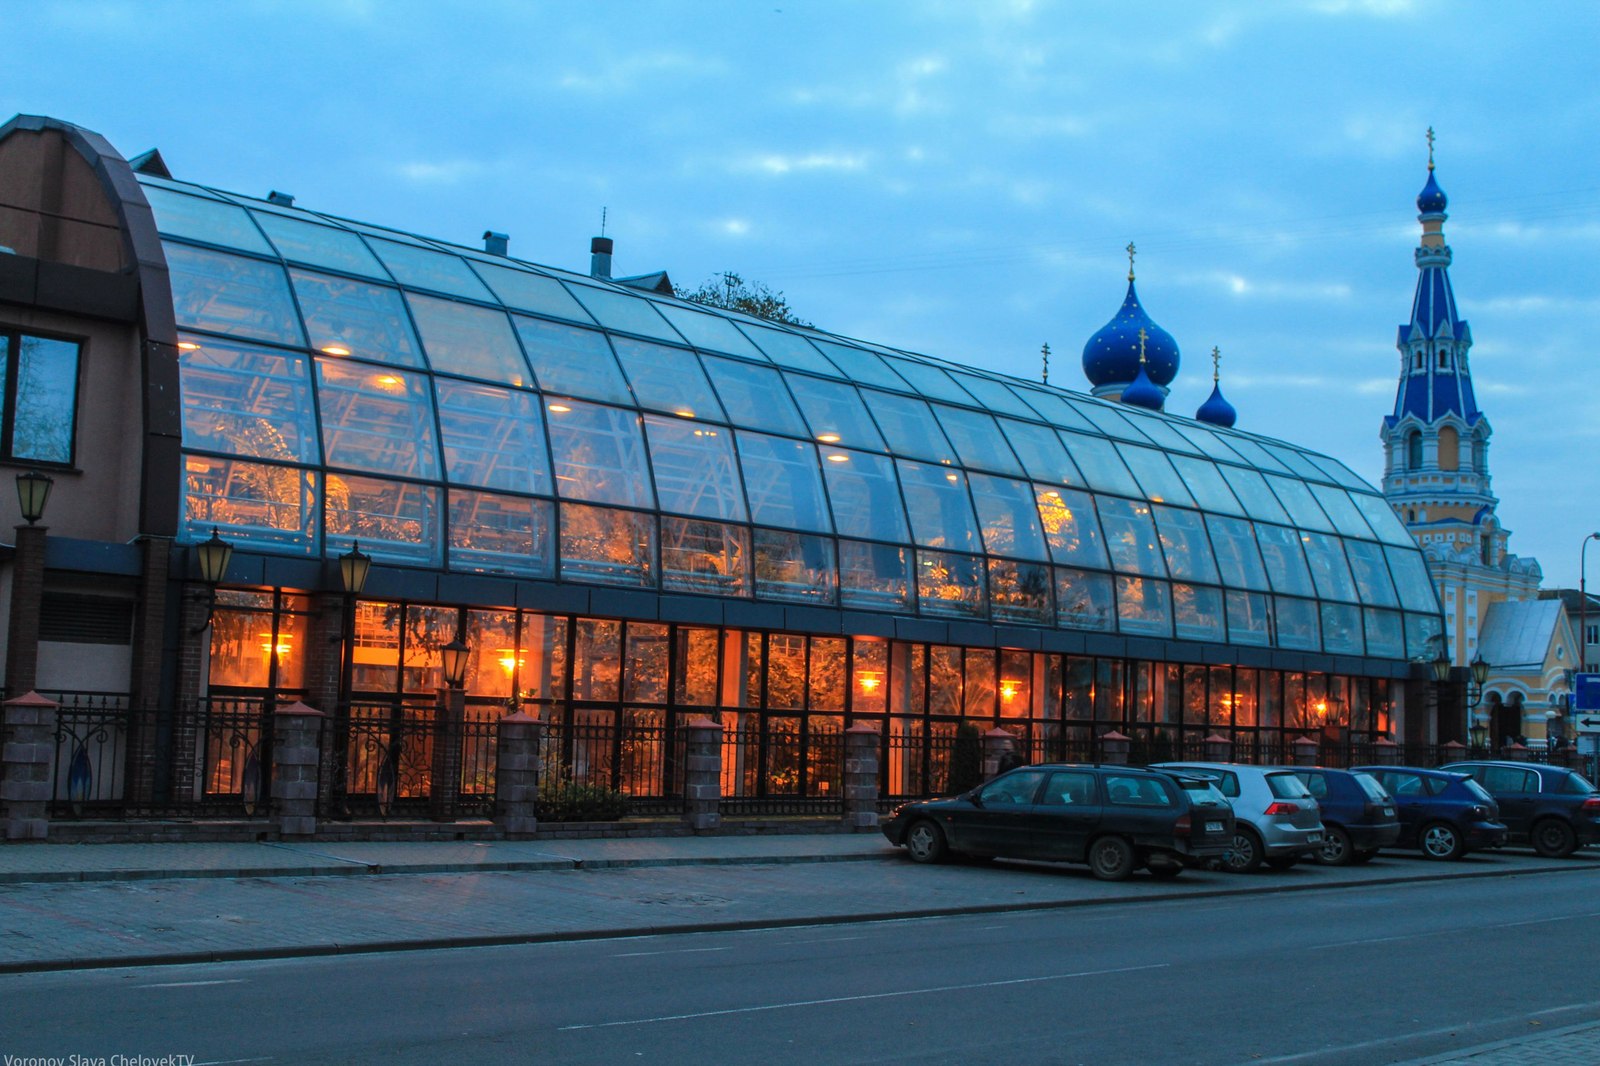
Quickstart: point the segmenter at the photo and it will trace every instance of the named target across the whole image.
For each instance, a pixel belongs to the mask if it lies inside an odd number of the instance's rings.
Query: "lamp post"
[[[330,807],[344,817],[349,816],[347,791],[348,755],[355,632],[355,606],[368,578],[372,561],[370,556],[360,551],[358,540],[353,540],[350,550],[339,557],[339,570],[343,592],[341,616],[341,641],[342,645],[333,749],[334,764],[330,786]]]
[[[16,526],[15,551],[12,567],[12,587],[7,640],[6,695],[15,698],[35,688],[37,681],[38,637],[45,571],[47,528],[37,524],[42,517],[54,478],[35,470],[30,470],[16,476],[20,513],[26,524]]]
[[[456,815],[461,782],[465,696],[463,684],[471,650],[458,636],[440,648],[440,660],[445,686],[438,691],[436,726],[433,741],[430,799],[431,816],[437,821],[453,821]]]
[[[1586,552],[1589,541],[1600,539],[1600,531],[1589,533],[1584,539],[1580,551],[1580,597],[1579,608],[1580,612],[1578,640],[1579,650],[1577,658],[1579,673],[1587,672],[1586,654],[1588,645],[1586,624],[1587,610],[1586,579]]]
[[[214,615],[217,588],[225,575],[233,552],[232,544],[222,539],[214,525],[211,537],[197,546],[196,550],[201,579],[206,588],[207,613],[203,622],[192,630],[193,635],[203,632],[211,626]]]

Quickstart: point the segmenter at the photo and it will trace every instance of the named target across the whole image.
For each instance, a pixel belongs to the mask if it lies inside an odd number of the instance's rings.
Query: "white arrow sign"
[[[1600,734],[1600,714],[1583,713],[1576,716],[1573,720],[1577,732],[1587,734]]]

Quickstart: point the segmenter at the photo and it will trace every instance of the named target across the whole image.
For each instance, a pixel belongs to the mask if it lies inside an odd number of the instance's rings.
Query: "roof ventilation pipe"
[[[269,203],[283,207],[292,207],[295,199],[294,195],[274,190],[269,192],[267,199]]]
[[[485,251],[490,254],[503,257],[508,256],[508,249],[509,235],[492,231],[484,231],[483,238]]]
[[[614,244],[613,239],[606,237],[594,237],[591,241],[591,276],[609,280],[612,276],[612,256]]]

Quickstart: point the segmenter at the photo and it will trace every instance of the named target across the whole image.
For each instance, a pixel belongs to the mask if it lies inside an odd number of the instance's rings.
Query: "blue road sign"
[[[1579,733],[1587,734],[1600,733],[1600,674],[1592,673],[1579,673],[1574,677],[1574,690],[1573,711],[1571,720]]]

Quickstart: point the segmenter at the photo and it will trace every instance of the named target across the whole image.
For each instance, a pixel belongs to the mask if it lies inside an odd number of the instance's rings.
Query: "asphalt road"
[[[0,976],[0,1055],[29,1057],[193,1055],[195,1062],[719,1062],[1183,1063],[1378,1063],[1410,1060],[1600,1017],[1600,896],[1585,873],[1354,888],[858,924],[331,958]],[[1019,880],[1041,874],[1000,865],[984,874]]]

